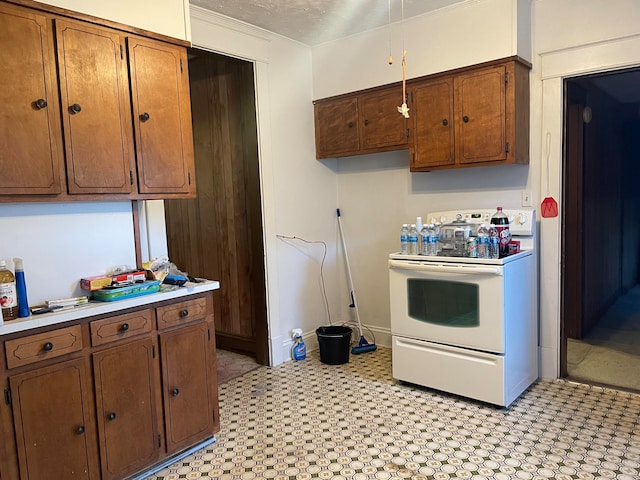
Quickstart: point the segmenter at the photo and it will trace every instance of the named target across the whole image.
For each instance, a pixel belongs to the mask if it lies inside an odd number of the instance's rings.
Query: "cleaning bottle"
[[[292,330],[292,335],[294,340],[294,344],[292,348],[292,355],[293,359],[297,361],[304,360],[306,357],[306,346],[302,338],[302,331],[303,330],[299,329]]]
[[[26,284],[23,266],[23,260],[20,258],[13,258],[15,270],[16,291],[18,306],[18,317],[24,318],[30,315],[27,296]]]
[[[18,307],[15,276],[11,271],[7,269],[5,260],[0,260],[0,303],[4,320],[12,320],[18,317]]]

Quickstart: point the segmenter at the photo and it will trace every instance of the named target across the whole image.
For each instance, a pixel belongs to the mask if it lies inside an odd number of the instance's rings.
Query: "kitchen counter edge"
[[[219,289],[220,285],[218,281],[206,280],[200,283],[187,283],[183,286],[170,291],[154,293],[117,301],[107,302],[101,302],[93,301],[85,305],[79,306],[69,310],[38,315],[7,321],[0,325],[0,337],[10,334],[63,323],[89,317],[116,312],[127,309],[183,297],[214,290]]]

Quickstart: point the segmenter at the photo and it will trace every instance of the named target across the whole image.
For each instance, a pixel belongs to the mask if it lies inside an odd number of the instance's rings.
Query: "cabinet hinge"
[[[406,130],[406,138],[408,139],[410,136],[410,130],[408,127]]]
[[[208,338],[209,342],[211,340],[210,329],[208,329]]]
[[[191,185],[191,176],[189,171],[188,174],[188,184]]]
[[[156,356],[155,345],[154,343],[152,346],[152,358],[156,359],[155,358]]]
[[[180,71],[183,72],[183,61],[181,57],[180,62]]]
[[[157,440],[158,448],[161,448],[161,437],[158,433]]]
[[[511,143],[507,142],[505,148],[505,152],[508,153],[509,153],[510,149],[510,144]]]
[[[133,174],[131,170],[130,171],[130,183],[132,186],[134,182],[133,181]]]
[[[12,403],[11,393],[9,388],[5,388],[4,392],[5,402],[7,405],[11,405]]]
[[[505,83],[508,83],[509,79],[509,73],[507,72],[506,71],[504,79]]]
[[[124,58],[123,53],[123,47],[124,46],[120,45],[120,52],[121,60],[125,59]]]

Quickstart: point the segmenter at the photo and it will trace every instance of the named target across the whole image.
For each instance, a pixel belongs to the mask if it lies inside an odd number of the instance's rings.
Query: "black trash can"
[[[333,365],[343,364],[349,362],[350,346],[352,329],[344,326],[321,326],[316,331],[320,354],[320,359],[322,363]]]

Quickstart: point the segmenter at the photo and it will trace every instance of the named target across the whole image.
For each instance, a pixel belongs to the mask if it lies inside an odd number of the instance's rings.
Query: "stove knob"
[[[526,213],[520,213],[517,218],[516,220],[519,225],[523,225],[527,223],[527,217]]]

